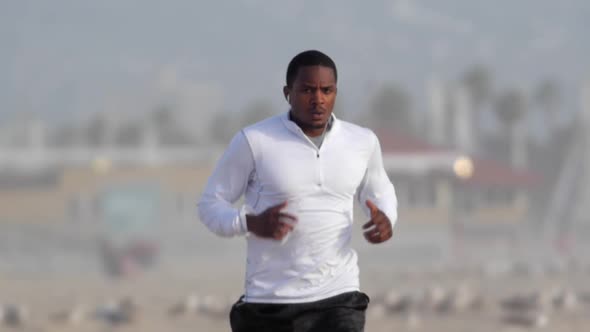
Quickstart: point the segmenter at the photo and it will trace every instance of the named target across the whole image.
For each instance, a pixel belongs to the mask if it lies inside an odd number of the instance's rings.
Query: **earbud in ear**
[[[286,98],[289,103],[290,103],[290,95],[287,95]]]

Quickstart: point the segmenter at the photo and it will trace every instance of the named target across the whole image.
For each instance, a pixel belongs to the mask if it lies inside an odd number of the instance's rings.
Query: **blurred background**
[[[368,331],[429,331],[433,329],[494,331],[543,327],[556,331],[586,331],[589,327],[590,290],[585,282],[590,274],[590,188],[590,44],[586,35],[590,14],[590,4],[583,0],[532,0],[479,2],[460,0],[294,1],[241,0],[237,1],[34,1],[0,2],[0,310],[1,329],[16,327],[38,331],[103,331],[104,327],[134,331],[228,331],[227,310],[242,292],[245,240],[215,238],[199,221],[194,207],[210,172],[232,136],[243,126],[288,110],[282,94],[287,64],[296,53],[318,48],[334,59],[339,71],[336,116],[374,129],[381,141],[385,167],[398,192],[399,216],[392,240],[380,246],[367,245],[359,229],[367,217],[358,212],[353,242],[360,255],[362,288],[374,299],[368,314]]]

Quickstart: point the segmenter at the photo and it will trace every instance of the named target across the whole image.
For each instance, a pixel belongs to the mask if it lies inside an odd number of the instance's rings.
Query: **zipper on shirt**
[[[318,162],[317,167],[317,180],[316,184],[319,188],[323,187],[323,178],[320,161],[320,150],[325,144],[326,138],[327,137],[329,133],[326,133],[326,137],[325,138],[324,136],[324,140],[319,148],[313,142],[298,126],[297,129],[302,138],[307,141],[308,144],[314,149],[316,157],[316,161]]]
[[[316,151],[317,170],[317,186],[322,188],[323,184],[322,167],[320,159],[320,149],[319,147]]]

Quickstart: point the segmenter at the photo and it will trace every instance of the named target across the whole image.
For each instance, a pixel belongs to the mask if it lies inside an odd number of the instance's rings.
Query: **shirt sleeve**
[[[209,230],[222,237],[230,237],[247,234],[246,213],[245,207],[239,209],[232,206],[244,193],[248,184],[250,177],[254,170],[254,162],[250,147],[244,134],[241,130],[232,140],[217,164],[207,183],[203,193],[197,204],[198,215],[202,223],[206,225]]]
[[[366,172],[357,192],[357,198],[366,216],[370,218],[370,211],[366,204],[366,200],[371,200],[389,219],[393,227],[397,219],[397,199],[394,187],[389,178],[384,168],[382,157],[382,153],[379,141],[377,137],[373,134],[374,140],[374,147],[367,166]]]

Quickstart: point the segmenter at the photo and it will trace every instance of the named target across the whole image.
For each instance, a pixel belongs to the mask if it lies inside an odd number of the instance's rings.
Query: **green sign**
[[[152,184],[128,184],[109,188],[103,192],[101,202],[103,218],[109,233],[115,233],[112,235],[133,236],[148,233],[152,230],[160,218],[160,204],[161,198],[159,186]]]

